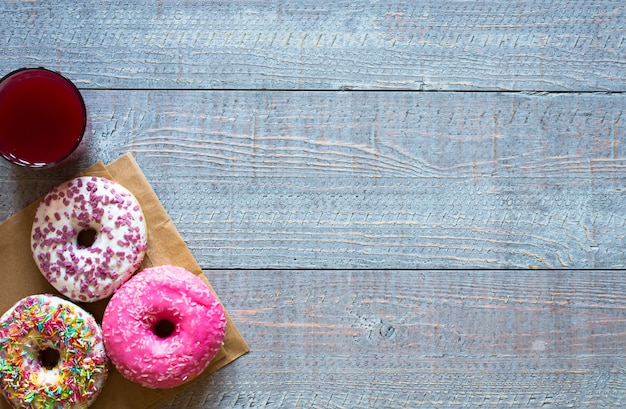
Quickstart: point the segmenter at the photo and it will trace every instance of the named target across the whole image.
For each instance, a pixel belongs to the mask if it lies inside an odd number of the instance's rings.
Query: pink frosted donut
[[[145,220],[138,202],[131,192],[116,182],[100,177],[91,176],[72,179],[54,188],[41,200],[34,218],[31,235],[31,244],[34,261],[47,280],[60,292],[72,300],[89,302],[106,298],[135,272],[143,260],[147,244]]]
[[[185,269],[173,266],[162,266],[143,270],[130,279],[117,290],[105,309],[102,325],[105,347],[111,361],[124,377],[143,386],[156,389],[171,388],[191,380],[201,373],[215,356],[223,343],[226,327],[224,310],[218,299],[201,279]]]

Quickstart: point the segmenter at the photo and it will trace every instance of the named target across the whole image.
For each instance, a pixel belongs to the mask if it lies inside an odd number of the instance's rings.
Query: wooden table
[[[77,162],[60,170],[39,173],[0,163],[0,220],[4,220],[57,184],[99,159],[107,163],[131,151],[253,351],[159,408],[271,408],[564,407],[616,408],[626,401],[626,74],[626,6],[622,0],[364,1],[274,0],[85,2],[4,1],[0,5],[0,70],[3,74],[22,66],[45,66],[64,73],[80,87],[89,108],[93,136],[88,152]]]

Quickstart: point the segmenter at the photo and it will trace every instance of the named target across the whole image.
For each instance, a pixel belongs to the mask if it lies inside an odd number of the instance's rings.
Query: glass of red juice
[[[30,168],[51,168],[60,166],[74,159],[83,149],[87,126],[87,113],[83,98],[76,86],[68,79],[56,72],[43,68],[24,68],[11,72],[0,80],[0,156],[17,165]]]

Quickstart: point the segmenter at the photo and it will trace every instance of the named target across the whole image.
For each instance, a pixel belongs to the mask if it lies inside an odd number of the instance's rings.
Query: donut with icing
[[[59,292],[74,301],[91,302],[107,297],[134,273],[143,260],[147,246],[146,223],[140,206],[133,194],[120,184],[102,177],[88,176],[73,179],[54,187],[39,203],[33,222],[31,236],[31,246],[34,260],[42,274]]]
[[[0,387],[4,396],[12,407],[21,408],[67,408],[76,409],[88,407],[99,395],[108,374],[108,359],[105,351],[101,330],[93,316],[74,304],[55,296],[41,294],[25,297],[0,317]]]
[[[117,290],[107,305],[103,317],[102,325],[105,347],[111,361],[122,375],[129,380],[154,389],[172,388],[191,380],[201,373],[215,356],[223,343],[226,329],[226,320],[224,310],[218,299],[202,280],[184,268],[173,266],[161,266],[146,269],[136,274]]]

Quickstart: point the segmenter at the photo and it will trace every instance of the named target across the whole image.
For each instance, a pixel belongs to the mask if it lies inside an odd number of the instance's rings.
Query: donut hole
[[[47,369],[51,369],[57,366],[60,359],[60,355],[59,351],[53,348],[46,348],[39,351],[39,355],[38,359],[41,364],[41,366]]]
[[[77,238],[77,242],[79,247],[86,248],[91,247],[94,243],[96,239],[97,232],[94,228],[89,228],[83,230],[78,233]]]
[[[172,335],[176,328],[175,324],[170,321],[166,319],[161,319],[155,324],[153,328],[153,332],[160,338],[167,338]]]

